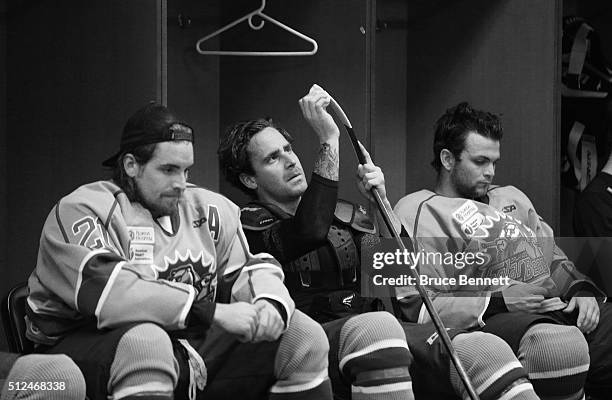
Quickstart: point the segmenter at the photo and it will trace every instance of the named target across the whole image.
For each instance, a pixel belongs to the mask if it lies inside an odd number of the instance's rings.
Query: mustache
[[[183,195],[184,191],[185,190],[180,189],[177,189],[168,191],[162,193],[161,196],[166,197],[175,197],[179,198]]]
[[[303,175],[303,170],[300,168],[294,168],[293,170],[286,175],[287,176],[287,180],[297,176],[299,175]]]

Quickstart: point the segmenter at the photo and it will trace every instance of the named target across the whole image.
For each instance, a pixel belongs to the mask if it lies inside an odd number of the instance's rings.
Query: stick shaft
[[[409,272],[415,282],[415,286],[424,304],[445,347],[446,348],[467,392],[472,400],[478,400],[479,398],[453,346],[447,331],[438,313],[435,309],[432,302],[424,288],[419,284],[419,273],[414,268],[408,268]],[[408,241],[410,249],[407,248],[393,224],[389,213],[393,211],[387,210],[377,189],[373,186],[370,191],[376,203],[387,228],[396,241],[401,251],[407,251],[414,252],[414,248],[410,236]],[[354,131],[346,115],[342,110],[337,102],[332,98],[331,102],[332,108],[345,126],[350,138],[351,142],[360,164],[365,164],[366,159],[360,148]],[[391,301],[397,301],[393,296]]]

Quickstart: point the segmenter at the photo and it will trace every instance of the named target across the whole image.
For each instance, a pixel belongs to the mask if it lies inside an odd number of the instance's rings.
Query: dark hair
[[[446,111],[437,121],[434,126],[435,132],[433,147],[434,158],[431,164],[439,174],[441,169],[440,152],[444,149],[448,149],[458,160],[465,147],[465,140],[469,132],[474,132],[482,136],[499,141],[503,135],[503,131],[499,116],[488,112],[474,109],[466,102],[462,102]]]
[[[254,175],[254,171],[251,162],[248,148],[251,138],[261,131],[266,128],[273,128],[279,131],[288,142],[293,142],[293,139],[288,132],[268,119],[261,118],[256,120],[242,121],[234,124],[227,129],[217,151],[219,158],[219,164],[224,176],[227,181],[250,196],[254,196],[254,191],[243,185],[239,178],[242,173],[250,175]]]
[[[119,151],[102,163],[104,167],[114,168],[120,155],[130,152],[135,148],[143,145],[173,140],[184,140],[193,141],[193,132],[192,128],[181,122],[174,113],[170,111],[167,107],[152,102],[138,110],[129,118],[124,127],[121,137]]]
[[[137,199],[135,187],[133,178],[128,176],[123,165],[123,160],[126,154],[131,153],[137,162],[142,165],[147,163],[153,156],[157,146],[157,142],[152,144],[142,145],[137,147],[132,150],[123,152],[118,156],[115,164],[112,170],[112,179],[124,192],[130,201],[136,201]]]
[[[103,165],[111,168],[112,179],[124,192],[131,201],[137,201],[137,196],[133,179],[127,175],[123,164],[124,156],[129,153],[133,155],[138,164],[143,165],[150,161],[154,154],[157,147],[157,143],[174,140],[180,141],[184,140],[193,141],[193,134],[191,128],[181,123],[177,116],[165,106],[153,102],[149,103],[135,112],[127,121],[123,129],[119,152],[105,161]],[[173,136],[169,137],[165,136],[168,132],[173,133],[174,125],[184,129],[181,133],[188,130],[189,136],[176,138]]]

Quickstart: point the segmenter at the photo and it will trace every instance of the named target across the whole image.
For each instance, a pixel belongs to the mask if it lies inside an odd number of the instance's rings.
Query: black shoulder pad
[[[241,221],[242,225],[245,230],[253,230],[258,231],[267,229],[274,224],[279,221],[278,218],[265,208],[257,205],[249,204],[241,209]]]
[[[335,218],[342,223],[358,231],[366,233],[374,234],[376,231],[375,227],[366,210],[362,205],[354,204],[344,200],[339,199],[336,205],[336,208],[334,214]]]

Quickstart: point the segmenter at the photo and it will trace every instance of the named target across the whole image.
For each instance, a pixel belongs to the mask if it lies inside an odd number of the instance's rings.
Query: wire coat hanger
[[[317,42],[313,39],[278,21],[262,12],[266,4],[266,0],[262,0],[262,4],[259,8],[248,14],[228,24],[214,32],[198,40],[196,44],[196,49],[199,54],[206,55],[222,55],[245,56],[304,56],[317,54],[318,46]],[[201,44],[211,38],[216,36],[242,22],[246,20],[252,30],[260,30],[264,25],[266,20],[274,24],[300,38],[312,44],[312,50],[308,51],[234,51],[212,50],[205,50],[201,49]],[[253,22],[254,15],[263,19],[257,26]]]

